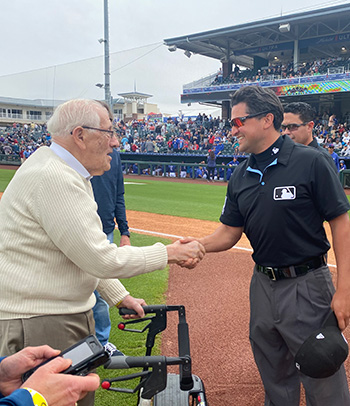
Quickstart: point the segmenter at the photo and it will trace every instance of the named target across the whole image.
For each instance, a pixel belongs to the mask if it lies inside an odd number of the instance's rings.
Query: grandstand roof
[[[64,102],[65,101],[59,100],[53,100],[37,99],[31,100],[33,99],[24,99],[18,98],[4,97],[0,96],[0,104],[6,104],[18,106],[42,107],[51,107],[49,108],[55,107]]]
[[[280,60],[289,60],[293,50],[294,41],[299,40],[300,53],[305,52],[309,60],[322,57],[335,57],[340,55],[341,46],[350,46],[350,4],[342,5],[280,16],[262,20],[194,34],[164,40],[164,44],[171,48],[169,50],[181,49],[192,53],[199,54],[225,62],[230,61],[243,66],[252,67],[253,63],[253,56],[260,56],[266,59],[271,59],[276,51]]]
[[[123,93],[119,93],[119,96],[121,96],[127,99],[135,99],[135,100],[139,99],[143,99],[151,97],[153,97],[152,95],[139,92],[135,91],[131,92]]]

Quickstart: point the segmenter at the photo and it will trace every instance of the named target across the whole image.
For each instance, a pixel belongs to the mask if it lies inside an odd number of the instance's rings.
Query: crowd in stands
[[[117,134],[120,140],[120,151],[144,154],[189,154],[207,156],[210,150],[214,150],[216,156],[221,156],[225,157],[224,165],[237,165],[237,160],[232,164],[232,156],[242,156],[238,150],[238,142],[232,135],[228,123],[224,120],[200,113],[197,117],[188,120],[170,119],[165,123],[158,121],[139,121],[135,120],[127,122],[121,121],[114,123]],[[51,139],[45,125],[41,126],[37,124],[21,125],[15,123],[11,126],[0,130],[0,154],[7,155],[23,162],[38,148],[43,145],[50,145]],[[324,113],[315,120],[314,135],[320,145],[326,147],[330,144],[334,145],[335,151],[339,156],[350,157],[350,112],[343,117],[337,117],[333,114]],[[176,176],[202,178],[206,178],[206,162],[202,161],[194,168],[184,166],[178,170],[178,165],[165,165],[143,167],[140,173],[172,177]],[[139,173],[137,164],[124,168],[126,173]],[[222,179],[225,170],[217,165],[216,179]],[[230,170],[226,167],[227,173],[229,178]]]
[[[168,119],[167,123],[159,122],[134,121],[127,123],[122,122],[116,123],[117,131],[121,141],[121,152],[150,153],[199,154],[207,154],[209,150],[214,148],[217,155],[238,153],[238,145],[233,138],[228,123],[224,120],[203,114],[199,114],[195,119],[181,120],[176,118],[172,119]]]
[[[285,63],[278,63],[258,69],[242,69],[236,64],[232,73],[225,77],[223,76],[221,67],[219,70],[212,84],[212,85],[216,85],[234,83],[257,82],[269,80],[285,79],[290,78],[327,74],[330,68],[335,68],[344,66],[345,70],[348,70],[349,60],[348,58],[344,58],[339,56],[340,57],[331,57],[308,62],[301,63],[296,71],[292,61]]]
[[[46,125],[41,125],[34,123],[21,125],[15,122],[13,125],[0,130],[0,154],[2,154],[23,160],[27,159],[36,149],[43,145],[51,145],[51,137],[46,129]]]

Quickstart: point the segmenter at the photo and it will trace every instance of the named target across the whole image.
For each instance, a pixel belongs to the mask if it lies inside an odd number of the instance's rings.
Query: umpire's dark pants
[[[300,400],[300,382],[304,387],[308,406],[350,406],[350,401],[349,391],[344,366],[333,376],[323,379],[314,379],[301,374],[296,368],[294,362],[295,355],[301,345],[311,333],[322,325],[330,311],[330,305],[334,291],[331,275],[326,265],[303,276],[276,281],[272,281],[265,275],[254,269],[250,290],[251,315],[250,320],[250,339],[254,357],[262,379],[265,390],[265,406],[299,406]]]

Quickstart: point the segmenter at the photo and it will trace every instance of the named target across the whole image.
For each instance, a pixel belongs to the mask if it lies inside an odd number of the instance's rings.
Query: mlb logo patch
[[[296,187],[294,186],[282,186],[280,187],[276,187],[274,190],[273,196],[274,200],[294,200],[296,197]]]

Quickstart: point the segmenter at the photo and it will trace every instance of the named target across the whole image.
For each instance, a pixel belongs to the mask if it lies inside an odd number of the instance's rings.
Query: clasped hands
[[[191,269],[195,267],[203,258],[206,252],[205,248],[199,241],[192,237],[187,237],[177,241],[167,246],[168,258],[168,264],[174,263],[187,268]]]

